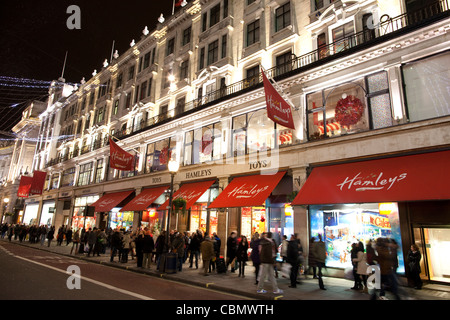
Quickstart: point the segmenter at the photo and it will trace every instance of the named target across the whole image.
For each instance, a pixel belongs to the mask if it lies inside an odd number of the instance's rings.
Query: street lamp
[[[170,191],[169,198],[169,207],[167,217],[166,238],[166,242],[167,248],[169,248],[169,244],[170,226],[170,217],[172,210],[173,190],[173,185],[174,177],[177,172],[179,168],[179,164],[178,161],[171,159],[168,164],[168,168],[171,175]]]

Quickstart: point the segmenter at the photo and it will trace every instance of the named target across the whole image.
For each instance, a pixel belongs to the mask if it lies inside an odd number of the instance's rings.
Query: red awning
[[[284,172],[279,172],[273,175],[254,175],[234,178],[230,183],[209,206],[209,208],[241,207],[259,206],[263,205],[266,200],[285,174],[287,172],[283,171]]]
[[[160,187],[145,189],[143,189],[139,195],[138,195],[127,204],[119,211],[142,211],[146,210],[169,186]]]
[[[135,190],[131,190],[127,191],[123,191],[121,192],[109,193],[104,195],[94,203],[90,206],[95,206],[95,212],[109,212],[132,193]]]
[[[450,151],[436,152],[374,160],[320,167],[314,169],[292,203],[294,205],[331,204],[344,203],[396,202],[404,201],[450,199],[450,189],[448,185],[450,180]]]
[[[202,196],[215,181],[216,180],[210,180],[208,181],[199,182],[183,184],[178,191],[173,194],[173,200],[180,198],[186,199],[186,211]],[[169,200],[168,200],[158,208],[158,210],[166,210],[169,205]]]

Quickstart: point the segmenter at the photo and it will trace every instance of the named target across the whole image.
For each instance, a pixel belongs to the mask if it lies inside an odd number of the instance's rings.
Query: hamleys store
[[[407,274],[407,255],[412,244],[417,244],[422,252],[422,279],[441,282],[450,282],[450,261],[447,253],[450,252],[450,190],[448,183],[450,176],[450,150],[438,151],[381,158],[355,162],[313,167],[309,176],[291,205],[308,205],[310,237],[316,237],[320,234],[326,243],[327,253],[327,266],[342,269],[351,265],[350,252],[352,243],[361,241],[364,245],[380,237],[392,238],[399,245],[398,256],[398,274]]]

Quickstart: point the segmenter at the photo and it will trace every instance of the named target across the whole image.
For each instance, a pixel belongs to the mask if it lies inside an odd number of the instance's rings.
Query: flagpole
[[[293,103],[287,95],[283,90],[273,78],[270,74],[270,78],[269,79],[273,81],[273,82],[277,88],[278,91],[281,91],[284,97],[290,104],[295,110],[297,108],[293,107],[294,105]],[[263,66],[261,64],[261,68],[265,75],[267,76],[267,73]]]
[[[175,0],[173,0],[173,6],[172,11],[172,15],[174,15],[175,5]]]
[[[106,133],[109,137],[117,140],[117,142],[123,142],[117,138],[109,133],[110,132],[106,132]],[[133,148],[130,149],[132,150],[139,154],[141,152]]]

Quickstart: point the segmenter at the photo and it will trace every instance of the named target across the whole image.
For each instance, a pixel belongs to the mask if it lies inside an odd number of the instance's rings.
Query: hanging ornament
[[[364,111],[364,107],[360,99],[359,99],[354,96],[350,95],[339,100],[335,108],[335,117],[336,121],[342,126],[346,126],[348,127],[355,124],[359,122],[362,116]]]

